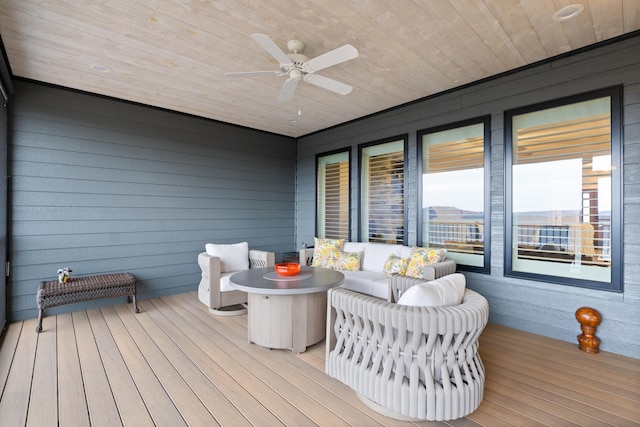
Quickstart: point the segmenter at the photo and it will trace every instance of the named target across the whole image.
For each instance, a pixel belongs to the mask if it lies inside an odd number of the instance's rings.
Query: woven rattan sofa
[[[489,309],[487,299],[475,292],[466,288],[461,305],[445,307],[425,307],[401,305],[341,288],[329,290],[328,300],[327,339],[325,369],[327,374],[354,389],[361,400],[371,408],[390,417],[407,420],[450,420],[463,417],[475,410],[482,401],[484,386],[484,368],[478,353],[478,339],[488,320]]]

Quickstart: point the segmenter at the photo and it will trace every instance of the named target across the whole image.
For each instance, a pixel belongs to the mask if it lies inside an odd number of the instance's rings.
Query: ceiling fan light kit
[[[350,85],[316,74],[316,72],[358,57],[358,50],[351,45],[347,44],[312,59],[308,58],[301,53],[305,47],[305,43],[299,40],[289,40],[286,46],[291,53],[287,54],[283,51],[267,36],[263,34],[254,34],[250,36],[266,51],[280,63],[280,71],[260,71],[228,73],[224,74],[228,77],[288,76],[284,83],[279,96],[279,101],[290,101],[293,97],[298,84],[302,79],[306,82],[341,95],[348,95],[353,89]]]

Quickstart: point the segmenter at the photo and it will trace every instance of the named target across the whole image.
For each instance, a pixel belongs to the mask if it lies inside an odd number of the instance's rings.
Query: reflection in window
[[[404,139],[390,142],[362,147],[361,152],[361,166],[362,170],[361,183],[361,241],[366,242],[391,243],[403,244],[405,240],[405,199],[404,195],[405,177],[405,148],[406,142]]]
[[[317,231],[316,235],[320,238],[341,239],[349,239],[349,216],[350,188],[349,184],[350,168],[349,150],[336,153],[317,156],[317,190],[318,194],[317,201]]]
[[[419,149],[421,156],[422,180],[421,244],[425,246],[446,248],[448,252],[447,256],[453,259],[461,266],[466,266],[481,270],[488,268],[488,248],[485,230],[488,221],[485,217],[485,178],[485,147],[489,147],[489,117],[483,119],[450,126],[443,130],[420,132],[421,142]]]
[[[612,166],[615,162],[612,158],[612,96],[605,96],[575,103],[508,116],[511,120],[511,169],[510,258],[507,272],[551,276],[569,279],[566,283],[593,287],[612,288],[612,231],[614,207],[612,203]]]

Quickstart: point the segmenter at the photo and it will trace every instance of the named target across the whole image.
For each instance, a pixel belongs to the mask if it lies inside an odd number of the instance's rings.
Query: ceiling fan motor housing
[[[309,60],[309,58],[305,56],[306,55],[291,53],[293,54],[287,54],[287,55],[293,63],[296,69],[297,68],[301,68],[303,64]]]

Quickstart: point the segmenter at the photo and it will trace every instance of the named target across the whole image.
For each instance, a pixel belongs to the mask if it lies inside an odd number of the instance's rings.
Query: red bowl
[[[288,276],[294,276],[300,273],[300,264],[292,262],[284,262],[282,263],[275,264],[275,270],[279,275]]]

